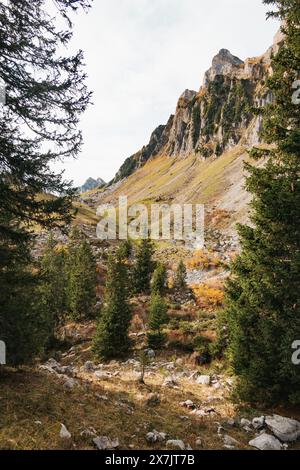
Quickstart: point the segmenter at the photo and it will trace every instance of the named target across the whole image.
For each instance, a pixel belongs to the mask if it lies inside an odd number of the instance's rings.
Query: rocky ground
[[[93,362],[90,347],[89,337],[93,329],[92,324],[73,327],[74,345],[65,352],[56,352],[55,356],[32,369],[8,370],[1,377],[0,408],[0,449],[7,449],[149,449],[172,449],[177,450],[200,449],[276,449],[280,450],[299,448],[300,422],[285,418],[293,416],[293,410],[250,409],[233,403],[230,397],[233,380],[220,363],[207,367],[197,367],[190,364],[187,355],[171,353],[157,354],[151,350],[147,350],[149,362],[146,367],[145,384],[140,383],[141,367],[138,353],[122,361],[112,361],[108,363]]]

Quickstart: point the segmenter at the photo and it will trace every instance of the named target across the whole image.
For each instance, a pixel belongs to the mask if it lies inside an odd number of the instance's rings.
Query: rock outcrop
[[[225,151],[238,144],[249,146],[256,144],[260,141],[261,119],[252,113],[253,108],[264,106],[274,98],[265,89],[265,80],[271,72],[271,61],[272,53],[277,52],[280,45],[284,39],[283,33],[280,31],[275,37],[273,45],[261,56],[247,59],[243,61],[226,49],[221,49],[213,59],[211,68],[206,72],[203,85],[198,92],[191,90],[185,90],[178,100],[175,114],[171,115],[166,125],[161,125],[152,133],[149,143],[138,152],[126,159],[113,181],[116,182],[127,177],[143,165],[150,159],[160,155],[184,158],[189,155],[194,154],[200,158],[204,159],[213,155],[219,156]]]

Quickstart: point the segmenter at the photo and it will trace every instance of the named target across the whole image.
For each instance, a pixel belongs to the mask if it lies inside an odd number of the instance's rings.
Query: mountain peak
[[[99,178],[95,179],[91,177],[90,176],[81,188],[81,192],[83,193],[93,189],[95,189],[105,185],[106,184],[102,178]]]
[[[205,77],[205,83],[206,85],[209,81],[213,81],[216,76],[221,75],[230,75],[233,71],[242,66],[244,62],[236,56],[232,55],[228,49],[223,48],[219,52],[213,59],[211,68],[206,72]]]
[[[186,89],[182,94],[181,93],[180,99],[185,99],[183,100],[189,101],[191,100],[196,96],[197,92],[193,90]]]

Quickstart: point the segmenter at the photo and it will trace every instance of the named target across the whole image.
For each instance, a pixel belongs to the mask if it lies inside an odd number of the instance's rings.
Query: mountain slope
[[[259,146],[264,144],[260,141],[261,119],[254,112],[254,108],[261,107],[273,99],[265,85],[267,77],[271,74],[271,58],[284,38],[279,32],[274,39],[274,43],[265,54],[242,61],[224,48],[214,57],[211,68],[206,72],[203,85],[199,91],[186,90],[179,98],[175,113],[171,115],[166,125],[160,125],[151,135],[150,142],[135,154],[125,160],[112,183],[107,190],[93,194],[93,204],[112,203],[117,205],[119,196],[123,195],[128,196],[130,202],[205,203],[208,224],[231,232],[236,222],[247,221],[249,197],[244,188],[244,175],[243,162],[249,158],[247,150],[254,145]]]

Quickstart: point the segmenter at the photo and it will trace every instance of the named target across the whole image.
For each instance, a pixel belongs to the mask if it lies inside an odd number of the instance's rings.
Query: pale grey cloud
[[[80,184],[89,176],[100,177],[110,180],[124,160],[147,142],[153,129],[158,125],[166,122],[176,105],[177,99],[185,88],[199,89],[205,72],[210,65],[213,56],[223,47],[243,59],[263,53],[271,43],[278,26],[277,22],[264,20],[266,9],[259,0],[95,0],[93,7],[88,15],[81,14],[76,17],[73,47],[81,47],[85,52],[89,86],[94,92],[94,105],[86,113],[82,120],[85,143],[82,154],[77,161],[65,162],[66,176],[74,180],[75,184]]]

